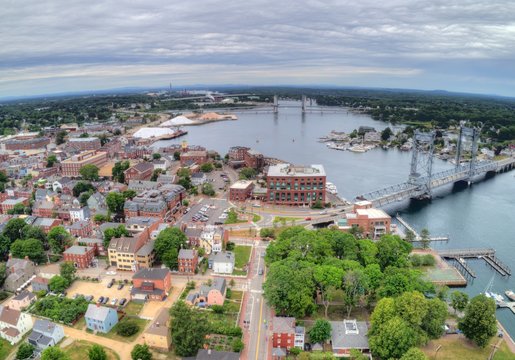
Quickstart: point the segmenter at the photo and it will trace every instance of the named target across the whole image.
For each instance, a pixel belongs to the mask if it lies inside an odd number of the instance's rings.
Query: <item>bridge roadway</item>
[[[430,188],[434,189],[442,186],[460,181],[470,181],[471,178],[486,174],[488,172],[499,172],[504,170],[511,169],[515,166],[515,156],[497,161],[486,161],[478,162],[471,173],[469,165],[463,165],[459,167],[435,173],[431,177]],[[408,182],[402,183],[386,187],[382,189],[361,195],[355,198],[358,200],[368,200],[372,202],[374,206],[379,207],[387,205],[391,203],[411,198],[418,198],[426,194],[424,187]],[[417,181],[422,184],[427,183],[427,179],[422,178]]]

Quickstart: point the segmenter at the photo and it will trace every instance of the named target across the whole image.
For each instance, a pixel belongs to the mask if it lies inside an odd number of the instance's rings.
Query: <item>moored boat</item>
[[[510,300],[515,301],[515,292],[512,291],[512,290],[509,290],[505,291],[505,294]]]

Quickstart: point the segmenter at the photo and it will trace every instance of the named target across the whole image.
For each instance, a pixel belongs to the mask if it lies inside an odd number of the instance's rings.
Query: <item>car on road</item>
[[[264,258],[265,256],[265,252],[261,252],[261,257]]]
[[[322,212],[321,210],[319,214],[321,215],[324,215],[328,213],[327,210],[323,210]]]
[[[305,221],[310,221],[313,219],[311,217],[307,217],[306,216]]]
[[[258,275],[263,275],[264,271],[263,269],[259,269]]]
[[[100,304],[102,304],[104,300],[104,298],[105,297],[101,296],[99,297],[97,302]]]
[[[126,298],[122,298],[121,300],[120,298],[119,305],[121,306],[126,305],[124,304],[128,301],[127,300]]]
[[[117,288],[119,290],[123,289],[124,285],[125,284],[119,284]]]

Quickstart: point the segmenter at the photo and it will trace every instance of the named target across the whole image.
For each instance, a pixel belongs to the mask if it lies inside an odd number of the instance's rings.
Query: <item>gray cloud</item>
[[[207,83],[231,83],[270,84],[274,83],[351,85],[426,88],[446,88],[452,90],[501,93],[515,96],[515,71],[512,64],[515,60],[515,3],[501,0],[421,1],[396,0],[384,1],[275,1],[263,0],[223,2],[219,0],[179,1],[105,1],[101,2],[78,0],[18,1],[6,0],[0,10],[0,96],[134,85],[163,85],[172,80],[180,84]]]

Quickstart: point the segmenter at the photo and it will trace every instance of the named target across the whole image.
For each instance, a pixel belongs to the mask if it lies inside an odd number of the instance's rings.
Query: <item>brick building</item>
[[[76,237],[87,237],[91,235],[93,231],[93,227],[91,222],[86,220],[82,220],[72,223],[69,227],[68,225],[68,230],[70,234]]]
[[[272,340],[272,344],[273,348],[282,348],[288,350],[293,347],[304,348],[304,335],[305,331],[304,327],[295,326],[295,318],[291,317],[274,317],[272,320],[272,327],[271,329],[273,333]]]
[[[149,180],[152,175],[154,167],[152,163],[146,162],[141,162],[124,171],[125,179],[127,182],[131,180]]]
[[[5,145],[5,149],[13,151],[18,150],[24,150],[43,149],[50,143],[50,139],[46,137],[35,137],[37,138],[25,139],[16,139],[8,140],[4,143]]]
[[[254,183],[249,180],[239,180],[230,186],[229,193],[229,197],[230,201],[245,201],[246,199],[251,197],[252,191],[254,187]]]
[[[171,277],[171,272],[167,269],[148,268],[150,269],[141,269],[135,273],[132,279],[133,283],[133,287],[131,291],[131,300],[163,300],[167,296],[172,284]]]
[[[95,137],[89,137],[87,138],[70,138],[67,143],[66,146],[67,149],[71,149],[79,151],[96,150],[100,149],[101,147],[101,142],[99,138]]]
[[[269,167],[267,174],[267,192],[266,201],[278,205],[305,205],[309,206],[318,201],[325,203],[326,195],[326,176],[325,171],[322,165],[311,165],[310,167],[302,166],[295,166],[288,164],[277,164]]]
[[[61,162],[61,172],[62,176],[75,177],[81,176],[79,172],[82,167],[88,164],[92,164],[100,168],[107,163],[107,153],[98,151],[85,151]]]
[[[93,247],[90,247],[74,245],[67,249],[63,253],[63,260],[73,262],[75,267],[80,269],[84,269],[89,267],[92,263],[94,258],[95,250]]]
[[[346,216],[338,221],[338,226],[340,230],[347,231],[354,227],[360,228],[362,231],[364,236],[374,239],[378,238],[384,234],[389,234],[391,230],[391,218],[387,213],[380,209],[373,208],[371,201],[359,201],[354,204],[353,212],[345,215]]]
[[[229,165],[235,168],[242,167],[248,167],[253,168],[259,170],[265,165],[264,160],[264,156],[259,152],[250,148],[241,146],[234,146],[229,149],[228,154],[228,161]]]
[[[28,206],[29,202],[28,198],[22,197],[17,197],[15,198],[8,198],[4,200],[0,203],[0,210],[2,214],[6,214],[11,210],[17,205],[20,204],[24,206]]]
[[[263,168],[265,164],[263,154],[255,150],[251,149],[247,150],[244,154],[244,159],[245,167],[253,168],[257,170],[259,170]]]
[[[193,162],[194,163],[198,165],[202,165],[208,161],[208,154],[206,150],[190,150],[180,154],[180,162],[181,166],[185,166]]]
[[[195,249],[180,249],[178,256],[178,268],[179,272],[183,273],[187,273],[194,274],[198,264],[198,255]]]

